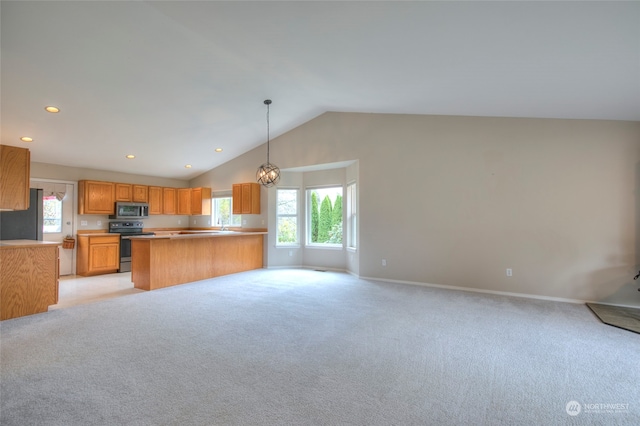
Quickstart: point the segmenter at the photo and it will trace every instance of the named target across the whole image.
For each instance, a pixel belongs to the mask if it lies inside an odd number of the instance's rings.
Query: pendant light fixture
[[[272,101],[268,99],[263,102],[267,107],[267,162],[261,165],[258,169],[256,174],[257,182],[261,184],[266,187],[271,187],[278,183],[280,176],[280,169],[274,164],[270,163],[269,158],[270,139],[269,138],[269,107]]]

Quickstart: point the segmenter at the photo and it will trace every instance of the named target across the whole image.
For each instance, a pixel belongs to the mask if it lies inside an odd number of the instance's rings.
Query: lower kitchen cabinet
[[[49,306],[58,303],[59,251],[59,243],[40,241],[18,240],[0,241],[0,320],[9,319],[48,311]]]
[[[120,252],[120,235],[101,234],[97,235],[87,234],[78,234],[77,262],[77,274],[83,276],[111,273],[117,272],[119,268]]]

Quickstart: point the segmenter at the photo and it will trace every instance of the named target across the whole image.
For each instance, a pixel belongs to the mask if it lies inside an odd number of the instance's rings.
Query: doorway
[[[37,180],[31,180],[30,184],[31,188],[43,189],[43,241],[62,242],[66,236],[75,236],[74,216],[75,182],[46,180],[47,179],[41,179]],[[61,248],[59,257],[60,275],[71,275],[75,274],[75,255],[76,247],[72,249],[67,249]]]

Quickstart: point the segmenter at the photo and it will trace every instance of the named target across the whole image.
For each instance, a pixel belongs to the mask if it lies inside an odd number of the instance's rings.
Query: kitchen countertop
[[[160,235],[132,235],[130,239],[143,239],[147,240],[166,239],[182,239],[199,238],[222,237],[234,237],[250,235],[265,235],[269,233],[265,231],[251,231],[247,232],[237,231],[205,231],[182,231],[179,233]]]
[[[23,247],[39,247],[51,245],[62,245],[62,242],[41,241],[21,239],[22,240],[4,240],[0,241],[0,248],[3,249]]]

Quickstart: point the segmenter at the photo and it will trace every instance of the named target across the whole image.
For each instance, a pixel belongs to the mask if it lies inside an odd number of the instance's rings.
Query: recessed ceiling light
[[[31,142],[34,140],[30,137],[24,136],[20,138],[21,141],[26,142]]]
[[[188,164],[184,166],[186,167],[184,168],[190,168],[193,166],[189,164]]]
[[[125,158],[130,159],[134,159],[135,157],[135,155],[130,154],[125,156],[127,157]]]
[[[46,106],[45,109],[48,112],[52,113],[56,113],[60,112],[60,109],[54,106]]]
[[[215,152],[221,152],[224,150],[221,148],[217,148],[216,147]]]

